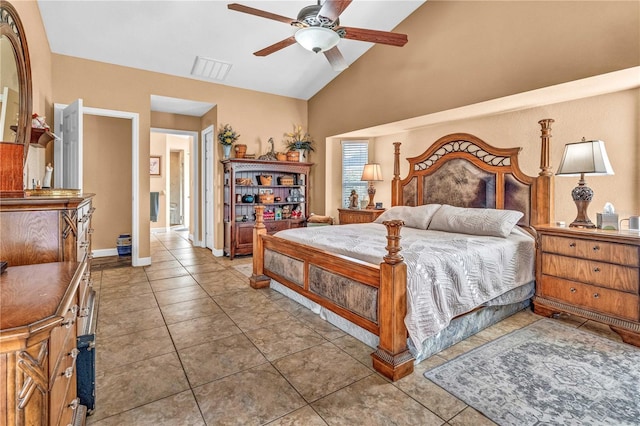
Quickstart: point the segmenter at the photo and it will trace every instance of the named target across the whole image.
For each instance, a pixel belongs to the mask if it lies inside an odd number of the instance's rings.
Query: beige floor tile
[[[337,339],[346,335],[346,333],[341,330],[308,309],[300,310],[296,317],[307,326],[329,340]]]
[[[468,405],[424,377],[421,371],[415,371],[410,375],[405,377],[394,384],[397,387],[444,420],[448,420],[452,418],[462,411]]]
[[[165,325],[159,308],[155,307],[153,308],[136,310],[122,313],[106,315],[100,309],[98,313],[97,339],[129,334],[158,327]]]
[[[160,291],[156,292],[155,295],[159,306],[164,306],[180,302],[202,298],[209,298],[209,295],[199,286],[189,286],[175,289]]]
[[[442,425],[444,421],[410,397],[377,375],[372,375],[311,404],[328,424],[355,425]]]
[[[175,259],[169,259],[171,260],[153,261],[152,259],[152,264],[143,268],[147,272],[151,271],[155,271],[163,269],[177,268],[183,266]]]
[[[226,293],[234,292],[245,289],[250,285],[246,282],[233,278],[225,280],[208,280],[204,281],[201,274],[193,276],[199,281],[202,288],[211,296],[215,296]]]
[[[203,298],[185,301],[163,306],[160,308],[163,316],[167,324],[172,324],[196,318],[222,313],[221,309],[211,298]]]
[[[101,296],[101,300],[103,301],[111,299],[128,298],[132,298],[144,294],[152,294],[152,289],[148,282],[144,281],[145,282],[133,283],[126,283],[115,286],[106,286],[102,289]]]
[[[161,250],[152,250],[151,253],[151,260],[152,264],[156,262],[160,262],[172,260],[175,260],[175,257],[167,250],[163,249]]]
[[[212,425],[260,425],[279,418],[302,407],[306,404],[300,396],[270,364],[264,364],[195,388],[194,392],[207,424]]]
[[[188,390],[133,409],[102,420],[93,421],[93,417],[88,417],[88,424],[95,426],[121,426],[125,425],[146,426],[174,426],[178,425],[201,426],[206,425],[202,417],[192,392]]]
[[[311,406],[306,406],[267,424],[270,426],[326,426],[327,424],[313,409]]]
[[[243,334],[236,334],[225,338],[179,350],[179,355],[191,386],[195,387],[268,362],[265,358]]]
[[[373,369],[371,354],[375,349],[363,343],[357,339],[345,333],[345,335],[331,341],[338,347],[369,368]]]
[[[282,357],[326,342],[324,338],[295,320],[277,323],[246,332],[247,336],[267,358],[271,361]]]
[[[219,283],[223,283],[228,281],[232,281],[242,286],[241,288],[249,288],[249,282],[247,278],[238,274],[236,271],[228,268],[223,268],[222,270],[212,271],[205,271],[192,274],[194,278],[200,284]],[[191,268],[203,265],[195,265],[190,267]]]
[[[212,296],[218,305],[225,311],[230,311],[239,309],[255,307],[264,305],[266,303],[272,303],[261,293],[263,292],[254,290],[248,286],[247,286],[242,289],[237,291],[226,293],[216,294]]]
[[[104,286],[123,284],[129,283],[146,282],[148,280],[143,268],[126,268],[121,268],[104,270],[101,281]]]
[[[192,277],[188,275],[183,275],[185,276],[174,277],[157,280],[150,281],[149,283],[154,292],[157,292],[179,288],[191,286],[197,286],[198,284]]]
[[[129,364],[105,372],[101,371],[96,374],[96,410],[93,415],[96,420],[108,417],[157,400],[170,396],[188,389],[188,383],[176,352],[167,354]]]
[[[212,272],[216,272],[225,271],[226,267],[217,262],[212,260],[211,262],[193,265],[185,266],[188,272],[193,275],[203,273]]]
[[[181,276],[188,275],[188,273],[185,268],[181,266],[179,267],[151,271],[147,271],[146,274],[149,281]]]
[[[270,302],[265,300],[264,304],[259,306],[254,306],[230,310],[224,310],[227,314],[239,328],[245,332],[280,322],[288,322],[295,321],[295,317],[291,316],[289,313],[278,308]]]
[[[157,308],[158,305],[156,301],[155,296],[151,293],[137,295],[136,297],[129,297],[100,299],[99,304],[99,315],[103,315],[112,316],[120,314],[126,314],[128,317],[133,312],[153,308]],[[101,295],[107,290],[103,285]]]
[[[232,322],[226,314],[222,313],[218,313],[210,316],[196,318],[169,325],[169,331],[173,339],[176,348],[181,349],[199,344],[216,340],[222,338],[241,333],[240,329]]]
[[[463,411],[448,422],[452,426],[467,426],[471,425],[476,426],[496,426],[496,424],[476,410],[471,407],[466,407]]]
[[[211,254],[206,255],[204,254],[191,254],[189,255],[182,255],[182,257],[178,259],[183,266],[184,267],[211,263],[214,259]],[[175,256],[178,257],[178,255]]]
[[[348,355],[331,343],[326,343],[279,359],[273,362],[274,365],[307,401],[311,402],[342,388],[373,373],[366,367]]]
[[[487,340],[479,338],[476,334],[442,351],[437,354],[438,356],[447,360],[450,360],[462,354],[480,346],[488,342]]]
[[[142,360],[175,351],[174,347],[167,328],[163,326],[119,336],[107,337],[99,335],[96,341],[96,361],[101,371],[106,371],[121,366]]]

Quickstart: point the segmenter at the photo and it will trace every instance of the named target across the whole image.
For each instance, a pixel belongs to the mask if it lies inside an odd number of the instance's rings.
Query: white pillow
[[[428,229],[441,231],[462,233],[474,235],[495,236],[505,238],[510,234],[513,228],[523,216],[523,212],[509,210],[474,208],[464,208],[447,205],[442,205],[433,216]]]
[[[388,220],[403,220],[406,227],[426,230],[430,223],[435,212],[440,208],[440,204],[428,204],[430,205],[414,206],[398,206],[392,207],[377,218],[374,222],[377,223],[382,223]]]

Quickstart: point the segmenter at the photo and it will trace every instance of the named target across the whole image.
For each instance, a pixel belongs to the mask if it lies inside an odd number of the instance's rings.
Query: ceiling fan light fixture
[[[297,30],[294,36],[296,40],[301,46],[310,51],[317,53],[329,50],[336,46],[340,40],[340,36],[334,31],[330,29],[322,27],[307,27]]]

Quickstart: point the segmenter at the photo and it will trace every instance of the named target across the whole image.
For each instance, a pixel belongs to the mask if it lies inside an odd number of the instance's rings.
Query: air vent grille
[[[223,81],[228,74],[232,66],[232,64],[201,56],[197,56],[192,69],[191,74],[195,76],[219,81]]]

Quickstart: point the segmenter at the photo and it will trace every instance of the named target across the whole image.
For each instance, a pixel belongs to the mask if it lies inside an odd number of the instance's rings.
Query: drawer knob
[[[78,355],[80,352],[77,348],[73,348],[71,352],[67,355],[71,356],[72,359],[75,359]]]
[[[576,243],[574,242],[573,242],[569,244],[569,247],[573,248],[576,247]]]
[[[576,292],[576,288],[571,287],[570,290],[571,293],[575,293]]]
[[[77,409],[80,404],[79,402],[79,398],[74,398],[76,399],[72,400],[70,404],[67,406],[73,410]]]
[[[597,299],[598,298],[601,296],[597,293],[595,293],[594,292],[593,297]]]
[[[66,378],[71,378],[73,375],[74,370],[73,366],[66,368],[63,374]]]
[[[596,267],[592,270],[595,272],[599,272],[602,270],[598,267]]]
[[[596,245],[596,246],[593,247],[593,251],[599,251],[600,249],[600,247]]]

